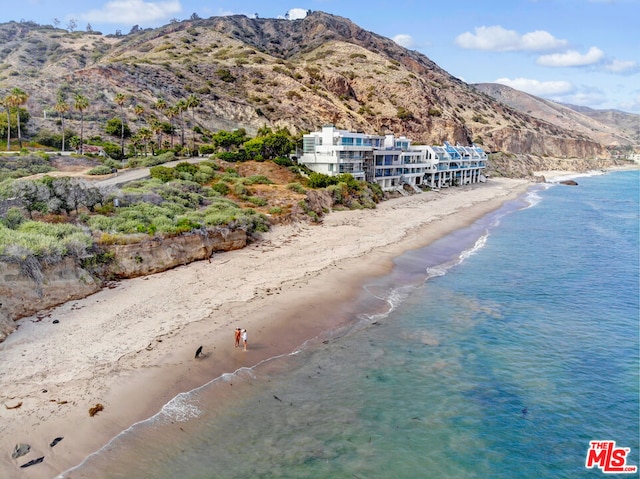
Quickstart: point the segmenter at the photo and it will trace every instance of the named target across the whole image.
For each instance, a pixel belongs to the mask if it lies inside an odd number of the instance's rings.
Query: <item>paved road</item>
[[[150,177],[150,168],[144,167],[143,168],[125,169],[118,170],[118,172],[109,178],[101,180],[97,180],[97,183],[104,186],[120,186],[126,183]],[[161,166],[173,167],[182,162],[197,163],[207,160],[209,157],[197,157],[193,158],[189,158],[181,159],[162,164]]]

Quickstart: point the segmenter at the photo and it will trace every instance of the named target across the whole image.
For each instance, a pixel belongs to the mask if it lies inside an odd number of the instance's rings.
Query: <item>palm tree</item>
[[[7,116],[7,146],[6,150],[9,151],[10,149],[10,129],[11,125],[10,112],[10,107],[8,99],[8,94],[4,97],[0,98],[0,105],[4,106],[6,110]]]
[[[75,100],[74,106],[76,110],[80,111],[81,117],[81,124],[80,147],[80,154],[83,154],[83,149],[84,143],[83,139],[84,127],[84,112],[89,106],[89,102],[88,98],[83,95],[79,93],[75,95]]]
[[[21,129],[20,122],[20,107],[26,103],[28,99],[29,95],[18,87],[12,89],[5,101],[9,100],[9,105],[16,108],[17,126],[19,145],[20,149],[22,149]]]
[[[171,149],[175,148],[174,147],[174,126],[173,121],[179,114],[178,108],[176,106],[167,108],[166,115],[170,122],[170,127],[171,133],[170,132],[171,139]]]
[[[162,134],[164,129],[164,125],[157,118],[153,118],[151,121],[150,127],[157,136],[157,143],[160,148],[162,144]]]
[[[59,113],[60,118],[61,122],[62,136],[62,152],[66,151],[65,150],[65,141],[64,118],[64,114],[69,111],[70,107],[62,98],[59,98],[58,101],[54,107],[54,110]]]
[[[123,106],[128,98],[122,93],[117,93],[114,98],[114,102],[119,106],[121,113],[121,153],[123,159],[124,157],[124,128],[125,122]]]
[[[195,94],[191,94],[186,101],[187,109],[191,109],[192,119],[192,128],[196,127],[195,126],[195,108],[201,104],[201,100]],[[195,132],[193,132],[192,141],[192,151],[195,147]]]
[[[183,148],[185,145],[185,141],[184,137],[185,131],[185,126],[183,114],[188,108],[186,100],[182,99],[177,102],[175,106],[177,109],[178,114],[180,118],[181,126],[181,144]]]
[[[143,142],[144,144],[144,148],[145,156],[147,156],[147,148],[149,140],[151,140],[153,135],[151,130],[145,127],[143,127],[138,131],[138,135]]]
[[[139,121],[142,116],[143,115],[145,110],[144,109],[141,105],[137,104],[134,107],[134,112],[137,118],[138,128],[139,126]]]
[[[161,98],[158,98],[155,103],[154,102],[153,108],[161,112],[162,114],[168,107],[168,106],[165,100]]]

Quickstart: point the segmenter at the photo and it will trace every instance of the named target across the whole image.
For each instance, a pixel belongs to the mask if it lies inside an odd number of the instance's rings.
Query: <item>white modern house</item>
[[[378,183],[385,191],[399,188],[406,184],[415,188],[422,184],[427,165],[423,151],[412,148],[412,141],[404,136],[397,138],[393,135],[389,134],[384,137],[381,147],[373,151],[373,165],[365,165],[366,181]]]
[[[488,156],[479,146],[452,146],[446,141],[443,146],[417,146],[416,148],[424,149],[426,158],[428,164],[423,184],[433,188],[439,188],[451,186],[457,186],[487,181],[483,173],[487,163]]]
[[[308,167],[313,171],[331,176],[345,173],[349,173],[359,180],[365,180],[365,162],[371,162],[373,158],[373,151],[382,145],[384,137],[351,132],[344,130],[339,130],[332,126],[324,126],[322,130],[303,135],[303,153],[297,160]]]
[[[416,189],[421,185],[437,188],[474,183],[485,180],[482,170],[486,167],[487,154],[477,146],[466,147],[447,144],[443,146],[413,145],[411,140],[403,136],[397,138],[391,134],[383,136],[352,132],[338,129],[329,124],[321,130],[304,135],[302,155],[298,158],[298,162],[305,165],[313,171],[331,176],[344,173],[350,173],[357,179],[379,184],[383,190],[389,191],[408,185]]]

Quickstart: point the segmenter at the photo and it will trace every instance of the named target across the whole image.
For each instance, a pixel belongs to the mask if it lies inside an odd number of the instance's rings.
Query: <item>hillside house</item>
[[[447,144],[443,146],[411,145],[413,141],[403,136],[396,138],[393,134],[381,135],[372,135],[336,129],[333,125],[323,126],[321,131],[312,132],[303,136],[303,151],[297,162],[305,165],[313,171],[331,176],[349,172],[357,179],[379,184],[383,190],[389,191],[401,188],[407,185],[415,189],[421,186],[436,188],[474,183],[486,180],[482,172],[486,166],[487,154],[477,146],[466,147]]]

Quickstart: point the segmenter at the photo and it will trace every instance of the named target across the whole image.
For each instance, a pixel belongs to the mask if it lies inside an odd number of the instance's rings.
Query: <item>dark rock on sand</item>
[[[36,459],[34,459],[20,466],[22,468],[30,467],[31,466],[43,462],[44,458],[44,456],[43,456]]]
[[[56,445],[61,441],[63,440],[63,437],[57,437],[50,443],[50,447],[54,447]]]
[[[16,444],[16,445],[13,452],[11,456],[14,460],[15,459],[22,456],[26,454],[30,451],[30,445],[21,443],[20,444]]]

